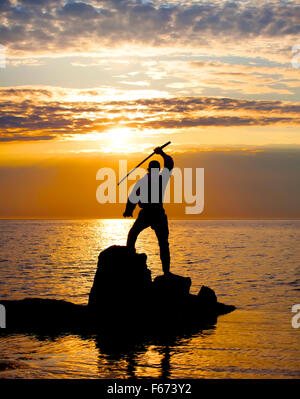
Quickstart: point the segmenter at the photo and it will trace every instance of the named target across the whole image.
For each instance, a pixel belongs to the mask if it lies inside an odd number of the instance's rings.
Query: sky
[[[118,159],[127,160],[130,168],[150,153],[154,147],[170,140],[169,152],[179,167],[205,168],[205,207],[199,218],[299,218],[300,126],[300,7],[297,1],[238,0],[234,1],[116,0],[65,1],[43,0],[0,0],[0,217],[71,217],[121,217],[123,204],[100,204],[96,202],[97,170],[103,167],[118,168]],[[186,217],[183,206],[167,206],[170,217]]]

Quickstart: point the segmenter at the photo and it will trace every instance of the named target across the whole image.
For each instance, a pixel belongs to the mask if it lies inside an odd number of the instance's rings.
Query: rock
[[[164,275],[158,276],[154,279],[152,287],[154,294],[155,295],[163,297],[166,296],[170,298],[179,298],[189,295],[189,291],[191,286],[191,279],[188,277],[184,277],[171,273],[167,276]]]
[[[210,288],[206,286],[202,286],[198,294],[198,298],[200,299],[203,304],[205,304],[210,307],[213,306],[215,306],[217,303],[217,297],[214,291]]]
[[[6,330],[35,331],[45,331],[49,332],[54,330],[63,329],[84,329],[88,324],[86,306],[82,305],[78,305],[62,300],[35,298],[27,298],[20,300],[4,300],[0,302],[5,306],[6,312]]]
[[[127,247],[117,246],[111,246],[100,253],[98,260],[98,266],[89,299],[89,307],[95,319],[100,319],[102,323],[112,323],[126,321],[127,326],[132,324],[148,328],[156,325],[160,328],[169,326],[191,324],[207,319],[215,320],[219,313],[223,314],[234,309],[218,305],[215,291],[203,285],[198,295],[191,295],[189,291],[191,286],[191,278],[173,274],[157,276],[152,283],[151,273],[146,264],[147,255],[129,251]]]
[[[147,267],[146,261],[148,257],[144,254],[139,254],[129,251],[127,247],[114,245],[106,249],[99,254],[97,270],[89,297],[88,305],[90,309],[94,309],[102,313],[113,317],[117,314],[121,316],[125,315],[128,317],[133,313],[141,312],[147,308],[152,286],[151,272]]]

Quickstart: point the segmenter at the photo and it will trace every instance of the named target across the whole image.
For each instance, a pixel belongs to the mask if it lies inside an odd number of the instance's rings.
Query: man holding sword
[[[133,210],[135,209],[137,201],[134,200],[134,196],[140,196],[141,188],[146,187],[147,195],[142,198],[139,198],[138,203],[141,209],[137,218],[130,230],[128,234],[127,243],[127,247],[135,252],[135,243],[139,234],[146,228],[151,227],[156,234],[160,249],[160,256],[162,264],[162,268],[165,275],[170,275],[170,255],[168,237],[169,233],[167,216],[163,207],[163,196],[171,174],[174,164],[173,159],[163,151],[162,147],[165,147],[168,143],[164,146],[155,148],[154,153],[161,155],[164,161],[164,168],[160,172],[160,163],[157,161],[150,161],[148,167],[148,173],[136,183],[128,199],[125,211],[123,214],[124,217],[132,217]]]

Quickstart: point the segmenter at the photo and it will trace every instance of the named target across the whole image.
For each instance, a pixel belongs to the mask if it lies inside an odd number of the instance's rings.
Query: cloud
[[[11,135],[13,136],[8,136],[4,137],[0,136],[0,142],[5,142],[20,141],[24,142],[27,141],[40,141],[51,140],[55,139],[55,136],[46,136],[48,135],[42,136],[29,136],[15,135]]]
[[[44,0],[23,0],[11,3],[2,0],[0,22],[2,26],[0,30],[1,40],[11,51],[20,53],[62,51],[86,51],[106,46],[114,48],[126,44],[159,47],[186,47],[209,48],[214,41],[225,42],[232,48],[240,45],[242,41],[248,41],[247,46],[253,46],[255,39],[276,39],[279,44],[283,37],[297,37],[300,31],[300,7],[296,2],[276,0],[271,2],[250,0],[246,2],[241,0],[234,1],[188,2],[161,1],[145,2],[138,0],[117,0],[65,2],[61,0],[56,1]],[[270,50],[267,45],[264,50]]]
[[[80,134],[108,132],[112,129],[120,126],[135,129],[137,133],[146,129],[186,129],[194,127],[220,126],[224,127],[245,126],[260,126],[285,125],[294,126],[300,124],[300,103],[276,101],[248,100],[227,98],[201,97],[181,97],[110,101],[105,100],[99,101],[94,100],[97,96],[98,90],[82,90],[72,91],[74,97],[79,96],[77,101],[69,101],[67,89],[41,89],[27,88],[13,89],[0,89],[0,141],[50,140],[56,137],[68,137]],[[81,101],[80,96],[85,99]]]
[[[160,99],[154,99],[150,100],[142,99],[138,102],[141,105],[147,106],[149,112],[154,112],[159,109],[163,109],[170,113],[178,113],[209,110],[218,111],[233,111],[235,112],[246,111],[267,112],[288,113],[300,114],[300,104],[296,103],[279,101],[253,100],[249,100],[226,98],[200,97],[186,97],[180,98]]]
[[[241,117],[219,116],[217,117],[208,117],[168,119],[159,120],[155,121],[151,121],[144,123],[128,123],[127,126],[141,129],[145,128],[160,129],[178,129],[194,127],[214,126],[216,127],[220,126],[224,127],[243,126],[261,126],[274,125],[279,123],[284,124],[300,124],[300,118],[268,117],[261,118],[249,117]]]
[[[209,90],[218,90],[219,95],[238,95],[250,95],[255,96],[270,93],[280,95],[293,95],[300,86],[299,71],[289,66],[283,66],[279,64],[269,66],[261,65],[244,65],[239,59],[235,59],[235,64],[226,62],[199,60],[195,61],[178,59],[170,61],[160,60],[156,60],[155,65],[145,66],[145,73],[152,79],[164,79],[167,77],[172,77],[172,82],[165,84],[168,89],[174,89],[178,92],[188,90],[189,95],[197,95],[201,92],[209,93]]]
[[[121,81],[120,83],[128,85],[141,86],[149,86],[149,82],[143,81]]]
[[[57,10],[57,14],[62,16],[74,18],[95,18],[98,16],[98,12],[94,7],[89,4],[82,2],[75,2],[73,3],[66,3],[62,8]]]
[[[0,97],[14,97],[18,98],[31,97],[39,97],[37,98],[44,97],[52,97],[53,93],[51,90],[43,89],[39,89],[19,88],[1,88],[0,91]]]

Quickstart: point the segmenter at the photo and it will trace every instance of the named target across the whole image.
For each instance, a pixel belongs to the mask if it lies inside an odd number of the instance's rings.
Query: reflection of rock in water
[[[6,307],[7,325],[6,332],[11,330],[18,331],[32,331],[37,330],[49,333],[61,330],[70,330],[82,333],[94,330],[111,333],[117,331],[116,335],[136,340],[139,337],[169,337],[176,334],[189,333],[215,323],[218,315],[233,311],[234,307],[218,303],[214,291],[203,285],[198,295],[191,295],[189,291],[191,283],[190,278],[183,277],[172,274],[168,276],[157,276],[152,283],[150,271],[147,267],[145,254],[137,254],[129,251],[127,247],[117,246],[111,246],[100,253],[98,264],[93,286],[90,293],[88,305],[76,305],[67,301],[33,298],[16,301],[0,301]]]
[[[0,301],[6,308],[7,328],[0,330],[1,334],[12,332],[32,332],[39,339],[54,339],[64,332],[70,332],[78,334],[84,339],[95,339],[96,347],[112,362],[125,361],[127,365],[127,376],[135,377],[138,355],[147,352],[150,346],[154,345],[160,348],[161,360],[160,369],[161,377],[168,377],[170,373],[170,356],[169,346],[172,350],[184,340],[188,339],[204,330],[212,329],[217,320],[217,316],[233,311],[235,306],[230,306],[219,303],[213,289],[203,286],[198,295],[191,295],[189,291],[191,284],[191,279],[172,274],[168,276],[157,276],[152,283],[151,273],[146,264],[147,255],[129,252],[127,247],[117,246],[112,246],[100,253],[98,264],[93,286],[90,293],[88,305],[76,305],[67,301],[33,298],[14,301]]]
[[[163,378],[170,378],[172,369],[171,364],[172,356],[177,353],[181,352],[181,347],[187,343],[187,341],[200,334],[205,336],[209,330],[213,332],[214,326],[207,326],[204,330],[196,328],[180,333],[170,332],[155,336],[143,334],[123,335],[120,330],[114,332],[104,331],[91,337],[95,340],[96,347],[101,355],[105,357],[106,361],[112,368],[125,361],[126,367],[126,377],[138,377],[137,370],[141,368],[141,360],[148,350],[155,351],[160,357],[159,364],[155,364],[155,369],[158,374],[156,377]]]

